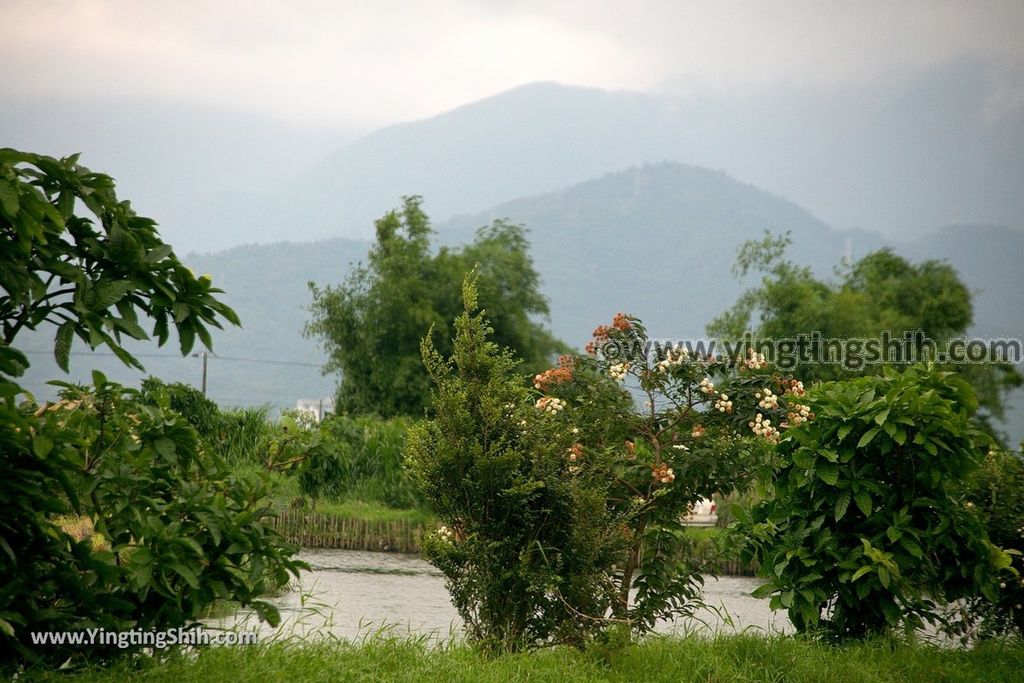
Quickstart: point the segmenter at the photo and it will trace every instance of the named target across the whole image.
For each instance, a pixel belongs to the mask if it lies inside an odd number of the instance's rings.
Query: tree
[[[212,345],[208,326],[220,327],[220,318],[239,325],[236,313],[213,295],[223,291],[213,287],[209,277],[197,277],[175,257],[172,247],[161,240],[153,220],[136,214],[127,202],[117,200],[113,179],[78,164],[78,155],[62,159],[0,148],[0,282],[5,293],[0,297],[3,343],[9,346],[23,329],[35,329],[45,322],[57,325],[54,348],[57,363],[65,371],[75,335],[94,349],[104,344],[125,363],[142,369],[141,364],[122,346],[122,335],[135,339],[149,339],[139,323],[139,314],[155,320],[152,332],[161,346],[168,340],[171,323],[177,329],[182,355],[190,352],[197,336],[208,349]],[[75,214],[81,203],[93,216]]]
[[[836,267],[837,283],[816,278],[808,267],[795,265],[784,257],[791,239],[767,234],[762,240],[747,242],[740,248],[733,274],[740,278],[757,271],[763,276],[759,285],[744,292],[733,307],[708,324],[707,333],[713,337],[737,339],[751,331],[756,339],[797,339],[800,334],[820,333],[820,339],[801,339],[795,345],[815,358],[823,356],[825,339],[878,339],[883,331],[891,332],[898,341],[906,332],[917,333],[912,351],[919,360],[925,355],[924,337],[933,341],[940,350],[953,338],[964,336],[972,321],[971,293],[950,265],[936,261],[913,264],[886,248],[869,254],[858,261]],[[1004,397],[1008,391],[1024,384],[1024,376],[1010,363],[993,361],[983,364],[947,366],[969,381],[977,393],[981,410],[978,419],[985,424],[1004,418]],[[836,363],[806,363],[793,370],[803,380],[838,380],[861,374],[878,374],[884,365],[876,364],[857,367]]]
[[[258,597],[280,586],[303,565],[290,558],[295,550],[262,523],[269,511],[264,485],[236,479],[213,454],[204,452],[194,428],[164,404],[152,405],[95,372],[93,389],[64,384],[60,402],[38,407],[30,397],[18,406],[23,391],[16,381],[29,365],[26,357],[12,346],[20,332],[49,323],[57,326],[53,353],[65,371],[76,335],[92,348],[107,346],[127,365],[142,366],[122,345],[123,337],[147,339],[138,314],[154,319],[153,334],[161,345],[167,341],[173,323],[184,355],[198,338],[210,348],[209,326],[239,322],[235,312],[218,300],[208,277],[195,278],[160,238],[151,219],[136,215],[127,202],[118,201],[112,179],[79,165],[76,156],[60,159],[3,148],[0,153],[0,478],[0,661],[5,666],[31,661],[61,662],[81,653],[68,646],[40,647],[31,641],[32,632],[86,629],[166,628],[194,624],[215,599],[230,599],[252,606],[273,623],[277,612]],[[97,530],[99,545],[71,537],[58,522],[61,515],[82,516]],[[88,656],[114,656],[117,647],[89,651]]]
[[[757,561],[766,583],[753,594],[760,597],[772,596],[772,608],[786,608],[797,631],[819,633],[834,639],[860,638],[949,619],[937,606],[961,600],[998,600],[999,584],[1015,579],[1011,555],[992,545],[961,484],[979,468],[983,456],[977,444],[986,441],[969,421],[976,401],[969,384],[952,374],[917,365],[900,373],[888,367],[882,375],[819,384],[807,394],[807,401],[816,418],[784,434],[773,466],[760,477],[772,495],[748,513],[739,510],[738,533],[748,541],[744,559]]]
[[[305,335],[319,340],[329,356],[323,371],[340,373],[337,401],[338,410],[356,413],[377,413],[385,416],[422,414],[429,401],[429,378],[421,362],[419,347],[422,336],[432,329],[438,352],[450,353],[452,334],[450,323],[460,312],[460,284],[465,273],[476,267],[480,275],[480,299],[491,313],[496,342],[514,349],[524,361],[524,373],[532,373],[543,367],[565,346],[533,320],[548,313],[547,301],[539,292],[539,279],[528,253],[528,244],[522,227],[499,221],[478,231],[475,241],[461,250],[442,248],[435,254],[430,253],[433,231],[417,197],[404,197],[402,208],[390,212],[376,222],[376,242],[365,266],[360,265],[342,285],[322,287],[310,282],[312,320],[306,325]]]

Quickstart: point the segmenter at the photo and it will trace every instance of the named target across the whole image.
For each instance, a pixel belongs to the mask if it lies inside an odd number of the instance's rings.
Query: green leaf
[[[888,588],[890,583],[890,576],[889,572],[885,566],[878,566],[877,570],[877,574],[881,583],[884,588]]]
[[[839,467],[837,463],[822,459],[818,461],[815,470],[816,474],[825,482],[833,486],[838,483],[839,475]]]
[[[19,212],[19,197],[16,188],[12,186],[8,180],[0,178],[0,204],[7,215],[12,217]]]
[[[146,259],[147,263],[154,264],[162,260],[171,254],[173,250],[173,246],[166,244],[161,245],[149,250],[146,255]]]
[[[837,433],[838,441],[842,441],[849,434],[853,427],[853,424],[845,423],[840,426]]]
[[[879,427],[875,427],[870,429],[862,435],[861,439],[858,442],[857,447],[862,448],[868,445],[879,431]]]
[[[887,408],[879,413],[875,415],[874,420],[876,424],[880,426],[883,425],[888,418],[891,411]]]
[[[192,568],[185,564],[179,561],[167,562],[167,567],[172,570],[183,578],[189,586],[195,589],[199,588],[199,581],[198,576]]]
[[[74,321],[66,321],[59,326],[55,336],[54,349],[54,354],[55,360],[59,368],[65,372],[69,372],[69,361],[76,324]]]
[[[870,516],[872,509],[872,500],[870,495],[867,492],[861,491],[854,494],[854,500],[858,507],[865,516]]]
[[[845,515],[852,496],[849,491],[842,491],[837,498],[835,506],[835,517],[836,521],[840,521]]]
[[[129,292],[133,286],[130,281],[122,280],[115,281],[102,281],[97,284],[92,291],[90,299],[92,309],[100,311],[104,310],[115,304]]]
[[[184,356],[191,352],[195,342],[195,333],[193,328],[189,323],[184,323],[178,326],[178,330],[181,354]]]
[[[40,458],[45,458],[52,451],[54,444],[53,440],[45,435],[40,434],[33,437],[32,442],[32,448],[35,455]]]
[[[866,565],[861,567],[853,574],[851,578],[851,583],[856,581],[863,576],[871,572],[874,568],[870,565]]]

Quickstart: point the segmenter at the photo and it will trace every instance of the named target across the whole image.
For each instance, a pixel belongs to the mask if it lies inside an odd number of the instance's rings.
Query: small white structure
[[[318,399],[297,399],[295,407],[296,411],[302,413],[307,414],[318,423],[322,420],[325,415],[334,412],[334,399],[329,397]]]

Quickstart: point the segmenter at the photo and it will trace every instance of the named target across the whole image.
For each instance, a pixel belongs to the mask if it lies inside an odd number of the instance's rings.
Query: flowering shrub
[[[658,619],[692,612],[699,599],[702,567],[687,566],[682,560],[687,541],[681,520],[698,500],[744,487],[756,465],[766,457],[790,413],[812,417],[796,401],[803,387],[773,373],[763,357],[750,351],[736,358],[698,356],[683,347],[652,348],[645,329],[640,320],[619,312],[611,324],[597,327],[585,355],[559,364],[573,371],[552,382],[550,372],[535,377],[534,386],[545,391],[536,404],[546,407],[557,401],[558,411],[548,413],[560,432],[568,432],[574,441],[564,473],[587,488],[603,492],[609,532],[622,538],[620,554],[606,570],[608,583],[615,588],[610,617],[640,632],[650,629]]]
[[[900,374],[887,370],[884,376],[821,384],[786,411],[794,425],[780,439],[774,469],[764,474],[772,495],[741,517],[736,529],[748,540],[744,559],[758,561],[766,582],[754,595],[771,597],[772,608],[786,608],[797,630],[821,632],[831,638],[857,638],[903,626],[914,627],[941,620],[937,604],[979,596],[996,599],[1000,582],[1009,580],[1011,556],[990,544],[982,523],[958,487],[979,465],[981,456],[975,444],[979,436],[969,421],[976,404],[971,387],[951,374],[915,366]]]
[[[534,376],[531,391],[515,375],[515,360],[487,340],[488,328],[480,315],[470,315],[476,298],[471,281],[466,283],[466,313],[459,318],[452,360],[443,359],[425,338],[424,359],[434,383],[434,419],[413,427],[407,441],[407,459],[426,498],[444,525],[423,542],[428,558],[441,569],[471,638],[493,649],[517,648],[552,642],[583,642],[616,623],[638,632],[649,630],[659,618],[692,612],[700,594],[701,567],[686,566],[682,559],[688,543],[680,520],[699,499],[740,486],[768,452],[787,411],[799,414],[794,385],[775,375],[753,354],[736,359],[697,357],[684,349],[663,349],[649,359],[645,353],[647,333],[639,320],[623,314],[596,330],[589,355],[560,359],[557,367]],[[778,395],[768,408],[759,408],[756,393]],[[754,425],[777,422],[771,433],[760,433]],[[639,411],[632,390],[647,400]]]

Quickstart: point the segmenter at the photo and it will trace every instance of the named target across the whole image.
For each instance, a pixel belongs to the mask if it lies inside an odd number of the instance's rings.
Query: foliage
[[[445,572],[453,599],[473,638],[491,647],[515,648],[555,641],[583,642],[616,623],[640,632],[651,629],[659,618],[692,613],[701,588],[700,568],[684,564],[690,543],[679,520],[694,502],[717,491],[729,492],[748,476],[779,432],[770,422],[788,411],[805,419],[806,413],[756,356],[749,356],[736,368],[732,360],[696,357],[684,350],[663,350],[656,363],[646,357],[647,335],[640,321],[619,313],[612,326],[597,328],[593,357],[563,358],[558,366],[535,376],[535,393],[517,384],[514,358],[489,339],[484,314],[471,315],[476,293],[468,282],[465,313],[456,321],[457,336],[451,361],[445,361],[427,337],[423,356],[435,384],[434,419],[411,429],[406,455],[426,498],[445,526],[425,541],[427,556]],[[634,378],[649,404],[638,413],[630,394],[619,383]],[[725,388],[716,391],[709,377],[725,377]]]
[[[21,658],[60,661],[70,655],[83,656],[70,646],[33,650],[29,633],[101,627],[110,630],[169,628],[194,624],[216,600],[229,600],[253,607],[271,623],[278,623],[276,609],[259,598],[285,584],[301,565],[289,557],[296,551],[263,524],[270,510],[266,487],[259,481],[235,478],[220,460],[203,453],[195,429],[165,405],[156,406],[94,372],[94,387],[82,388],[64,383],[60,401],[31,413],[16,413],[22,425],[31,425],[34,435],[29,441],[5,438],[4,478],[0,486],[0,500],[12,514],[4,517],[3,587],[0,591],[5,636],[0,646],[9,662]],[[100,546],[71,539],[54,525],[60,514],[84,515],[105,542]],[[101,656],[116,654],[98,649],[88,655]]]
[[[219,438],[222,429],[220,409],[216,403],[205,396],[201,391],[187,384],[176,382],[167,384],[155,376],[144,379],[141,385],[141,395],[155,404],[166,400],[169,407],[195,428],[200,437],[208,443],[213,443]],[[161,393],[166,394],[166,399],[159,398]]]
[[[62,159],[0,148],[0,259],[0,314],[4,344],[10,345],[22,329],[35,329],[46,321],[57,326],[53,353],[59,366],[66,371],[75,335],[94,349],[104,344],[126,364],[142,369],[141,364],[122,346],[122,335],[135,339],[150,338],[139,324],[139,313],[154,320],[153,334],[161,346],[168,340],[171,324],[177,329],[182,355],[190,352],[197,336],[208,349],[211,345],[209,326],[220,327],[219,317],[238,325],[236,313],[213,296],[222,291],[213,287],[209,276],[196,278],[159,237],[154,220],[136,215],[129,203],[117,200],[113,179],[79,165],[77,155]],[[75,215],[76,207],[84,206],[93,217]]]
[[[529,369],[544,364],[563,346],[531,318],[548,313],[547,303],[538,290],[539,280],[527,251],[528,245],[521,227],[499,221],[479,231],[475,241],[460,251],[444,248],[432,255],[430,241],[433,231],[417,197],[406,197],[401,209],[391,212],[376,222],[377,239],[366,266],[358,266],[342,285],[321,288],[310,282],[312,319],[305,329],[306,335],[318,339],[330,356],[324,372],[341,372],[337,401],[338,411],[359,414],[375,413],[386,416],[422,414],[428,403],[430,381],[420,361],[419,344],[423,335],[432,328],[436,347],[444,354],[450,351],[451,336],[448,324],[459,312],[459,283],[464,272],[479,265],[481,298],[493,313],[496,340],[523,355]]]
[[[465,312],[455,321],[456,333],[451,360],[444,360],[428,336],[422,341],[423,358],[435,386],[433,397],[435,419],[413,425],[407,439],[406,458],[425,498],[447,526],[424,539],[424,551],[445,575],[455,605],[472,640],[490,650],[518,649],[551,640],[582,640],[599,623],[590,616],[603,614],[609,599],[599,569],[610,561],[607,547],[616,541],[601,537],[606,514],[595,492],[565,476],[565,450],[571,443],[570,436],[534,411],[512,355],[487,338],[492,333],[482,313],[472,314],[477,302],[475,283],[468,277],[464,285]]]
[[[1024,550],[1024,461],[1021,453],[992,448],[986,455],[979,470],[967,488],[968,503],[974,505],[984,523],[991,542],[1003,548]],[[979,597],[971,599],[963,611],[964,622],[961,626],[967,633],[986,637],[1009,636],[1024,637],[1024,555],[1015,555],[1012,566],[1017,570],[1018,576],[1002,580],[996,600]]]
[[[740,248],[733,274],[742,277],[753,271],[763,273],[761,283],[743,294],[733,307],[708,324],[709,335],[737,339],[749,331],[758,339],[794,339],[800,334],[820,333],[820,339],[809,338],[794,344],[794,357],[822,358],[827,339],[877,339],[884,330],[890,333],[900,341],[905,333],[917,333],[911,352],[914,358],[895,359],[904,364],[913,360],[924,360],[928,351],[921,336],[933,340],[940,349],[951,339],[964,336],[972,321],[971,293],[950,265],[935,260],[912,264],[887,249],[870,253],[858,261],[837,267],[838,283],[817,279],[808,267],[798,266],[784,258],[790,238],[767,235],[760,241],[748,241]],[[986,364],[950,366],[973,385],[985,412],[979,417],[984,421],[1003,418],[1005,393],[1024,384],[1024,377],[1011,363],[993,361]],[[788,367],[804,380],[839,380],[862,374],[879,374],[882,364],[817,362]]]
[[[754,595],[771,597],[772,608],[787,608],[791,620],[799,631],[819,631],[833,638],[858,638],[940,619],[936,605],[980,595],[995,599],[1000,577],[1009,572],[1010,556],[989,543],[982,522],[958,492],[957,484],[979,467],[981,457],[974,440],[981,438],[968,419],[976,404],[969,385],[952,374],[914,365],[901,374],[888,369],[883,375],[822,384],[807,395],[816,419],[789,431],[779,444],[775,467],[763,475],[772,495],[742,517],[737,529],[749,542],[744,558],[758,561],[766,582]]]
[[[152,220],[135,215],[127,202],[118,202],[112,180],[78,165],[76,156],[61,160],[6,149],[0,150],[0,307],[3,336],[0,351],[0,555],[0,661],[13,665],[26,660],[63,661],[71,652],[63,647],[33,648],[29,634],[35,631],[62,631],[96,627],[119,631],[132,626],[161,627],[190,624],[216,598],[232,599],[254,606],[267,620],[276,621],[274,610],[257,598],[300,567],[289,556],[295,551],[260,523],[267,513],[262,486],[233,479],[216,460],[205,460],[195,430],[165,404],[156,406],[94,374],[94,390],[66,385],[61,402],[36,408],[30,399],[17,406],[22,390],[16,381],[29,365],[24,355],[11,346],[20,332],[48,322],[58,325],[54,351],[58,364],[66,370],[74,335],[94,348],[105,344],[126,364],[142,367],[121,345],[122,337],[147,338],[138,321],[139,312],[156,320],[153,333],[163,345],[174,322],[183,354],[191,350],[196,336],[209,347],[209,325],[219,326],[218,317],[237,324],[235,312],[216,299],[208,277],[196,279],[159,238]],[[57,525],[69,515],[85,515],[107,544],[74,539]],[[74,214],[83,205],[93,218]],[[94,656],[117,654],[96,649]]]
[[[409,421],[402,418],[383,419],[368,417],[331,416],[322,423],[319,433],[328,446],[314,452],[299,476],[302,493],[312,497],[327,497],[337,500],[358,500],[366,502],[380,502],[392,508],[416,507],[421,501],[404,464],[403,450]]]

